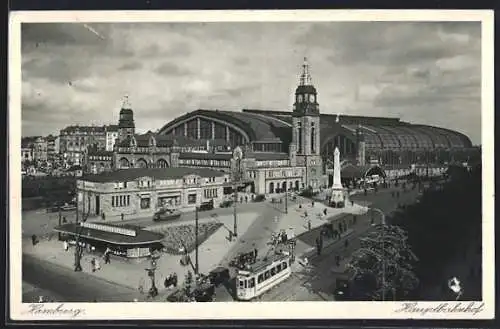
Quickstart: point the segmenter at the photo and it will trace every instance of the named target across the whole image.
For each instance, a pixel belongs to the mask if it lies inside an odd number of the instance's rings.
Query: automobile
[[[220,205],[221,208],[228,208],[232,206],[233,202],[232,200],[227,200],[223,201]]]
[[[222,284],[226,283],[230,278],[230,273],[228,268],[220,266],[219,266],[209,272],[208,276],[211,284],[215,285],[217,287]]]
[[[255,202],[260,202],[265,201],[266,198],[265,195],[261,194],[258,195],[257,194],[253,200]]]
[[[174,220],[180,218],[181,214],[181,212],[175,209],[163,208],[156,212],[153,217],[153,221],[167,221]]]
[[[65,203],[62,207],[61,205],[61,210],[64,211],[71,211],[76,210],[76,205],[72,203]]]
[[[344,279],[337,279],[334,291],[334,296],[335,300],[339,301],[343,301],[348,299],[349,297],[349,281]]]
[[[214,203],[213,199],[205,203],[202,203],[199,208],[199,211],[208,211],[214,209]]]

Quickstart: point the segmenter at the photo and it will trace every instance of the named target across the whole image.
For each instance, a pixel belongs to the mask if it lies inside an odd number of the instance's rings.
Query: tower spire
[[[304,86],[309,85],[311,85],[311,78],[309,70],[309,65],[307,59],[307,57],[304,57],[304,61],[302,66],[303,68],[302,75],[301,73],[300,80],[300,85]]]
[[[122,105],[122,109],[131,109],[131,105],[129,101],[129,96],[127,95],[125,95],[123,99]]]

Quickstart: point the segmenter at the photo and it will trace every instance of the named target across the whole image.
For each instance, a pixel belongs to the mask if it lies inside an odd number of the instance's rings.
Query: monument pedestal
[[[347,189],[346,189],[342,187],[333,187],[332,190],[330,200],[330,206],[334,208],[344,208],[346,204],[348,201],[348,194]]]

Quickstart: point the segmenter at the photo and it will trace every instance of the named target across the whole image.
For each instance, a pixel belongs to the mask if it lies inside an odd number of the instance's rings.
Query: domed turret
[[[124,140],[128,137],[133,136],[135,132],[134,114],[129,101],[128,96],[125,96],[119,116],[118,131],[118,137],[120,141]]]

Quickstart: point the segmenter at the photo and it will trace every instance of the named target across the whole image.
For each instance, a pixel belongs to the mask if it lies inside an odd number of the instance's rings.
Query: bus
[[[244,270],[239,270],[236,279],[236,296],[238,300],[245,301],[249,301],[261,295],[275,286],[289,278],[291,274],[291,267],[292,261],[290,255],[280,254],[268,256],[268,258],[257,262],[250,267]]]

